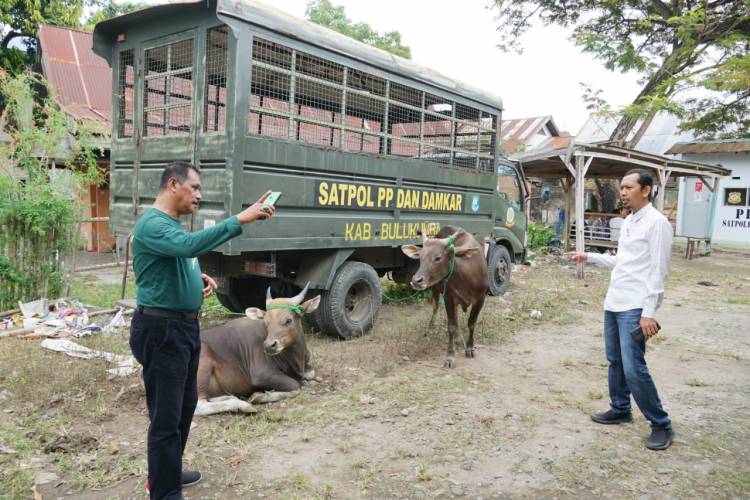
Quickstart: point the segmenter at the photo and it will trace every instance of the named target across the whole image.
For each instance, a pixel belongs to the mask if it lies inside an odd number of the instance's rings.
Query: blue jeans
[[[640,410],[655,428],[671,428],[671,421],[663,407],[645,361],[645,341],[636,342],[629,332],[639,326],[642,308],[619,312],[605,311],[604,322],[606,356],[609,362],[608,380],[612,411],[619,413],[629,413],[631,409],[630,397],[631,393]]]
[[[146,400],[150,421],[147,440],[148,477],[150,485],[150,495],[152,499],[182,499],[181,487],[182,458],[188,437],[193,414],[197,403],[197,383],[196,378],[201,346],[198,320],[179,320],[145,315],[136,311],[131,322],[130,346],[135,358],[143,367],[143,378],[146,391]]]

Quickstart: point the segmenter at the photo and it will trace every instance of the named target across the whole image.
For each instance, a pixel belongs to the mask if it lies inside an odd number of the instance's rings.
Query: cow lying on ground
[[[269,289],[267,293],[266,311],[256,308],[247,308],[246,313],[247,317],[234,320],[201,333],[201,351],[197,376],[198,392],[198,404],[194,414],[204,416],[228,411],[255,412],[254,403],[268,403],[296,396],[303,381],[314,378],[314,371],[310,366],[310,355],[306,345],[301,321],[304,314],[314,311],[319,306],[320,296],[302,303],[307,290],[307,285],[298,296],[289,299],[279,298],[273,299]],[[242,399],[249,397],[249,402]]]
[[[443,367],[453,368],[455,364],[454,337],[458,329],[457,322],[457,306],[461,306],[464,312],[471,306],[468,322],[469,335],[465,348],[465,357],[474,357],[474,330],[478,315],[483,306],[488,288],[488,271],[482,248],[474,237],[461,228],[444,226],[435,238],[426,238],[423,234],[423,246],[403,245],[401,250],[409,257],[420,261],[419,269],[412,278],[411,285],[415,290],[433,289],[433,311],[429,328],[432,327],[439,304],[439,296],[443,293],[448,321],[448,343],[447,358]]]

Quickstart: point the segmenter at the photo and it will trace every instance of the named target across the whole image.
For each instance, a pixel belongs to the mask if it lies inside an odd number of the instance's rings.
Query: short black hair
[[[160,184],[160,191],[165,189],[170,179],[175,178],[180,184],[186,181],[189,174],[189,170],[193,170],[198,175],[200,175],[200,171],[198,167],[186,161],[175,161],[167,164],[162,174]]]
[[[637,174],[638,176],[638,183],[641,187],[641,189],[647,186],[651,188],[649,192],[649,201],[651,201],[653,196],[654,187],[652,174],[648,170],[641,168],[635,168],[627,171],[623,177],[626,177],[630,175]]]

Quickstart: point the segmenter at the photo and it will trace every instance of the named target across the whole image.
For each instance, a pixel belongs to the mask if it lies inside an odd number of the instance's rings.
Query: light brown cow
[[[320,296],[302,303],[307,290],[306,286],[299,295],[291,298],[272,298],[269,289],[267,293],[266,311],[256,308],[247,308],[245,318],[237,319],[201,333],[202,344],[198,370],[198,403],[195,414],[202,416],[229,411],[256,412],[251,403],[268,403],[298,395],[302,381],[314,378],[314,371],[310,366],[310,355],[306,345],[301,321],[304,314],[314,311],[319,306]],[[249,402],[241,399],[250,397]]]
[[[469,335],[465,348],[465,357],[474,357],[474,330],[478,315],[483,306],[488,288],[488,270],[481,246],[474,237],[463,229],[445,225],[435,238],[426,238],[423,234],[423,246],[403,245],[401,250],[409,257],[420,261],[419,269],[411,279],[411,284],[414,289],[421,290],[432,288],[433,294],[433,311],[429,328],[432,327],[439,305],[439,298],[443,293],[448,321],[448,342],[447,357],[443,367],[453,368],[455,363],[454,337],[458,330],[457,319],[457,307],[461,306],[464,312],[471,306],[468,322]]]

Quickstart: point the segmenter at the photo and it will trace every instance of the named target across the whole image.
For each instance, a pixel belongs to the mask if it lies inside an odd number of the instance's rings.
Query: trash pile
[[[88,308],[75,299],[59,299],[50,305],[47,299],[41,298],[34,301],[25,303],[19,302],[19,312],[9,317],[0,318],[0,330],[11,330],[15,328],[21,328],[28,331],[18,337],[28,339],[74,337],[78,338],[97,333],[111,334],[119,327],[129,326],[129,321],[124,318],[126,311],[122,306],[107,324],[102,327],[90,321],[90,316],[97,315],[97,312],[90,312]]]
[[[124,317],[134,311],[123,307],[115,309],[91,310],[75,299],[59,299],[50,305],[48,299],[41,298],[34,301],[23,303],[19,301],[19,307],[11,316],[0,318],[0,336],[15,336],[22,339],[44,339],[41,344],[43,348],[64,353],[70,356],[85,359],[102,358],[116,366],[106,371],[112,376],[128,376],[136,370],[138,365],[133,356],[93,350],[65,338],[68,337],[80,338],[98,333],[107,335],[116,332],[118,328],[127,327],[130,321]],[[90,321],[91,317],[115,313],[103,328]]]

